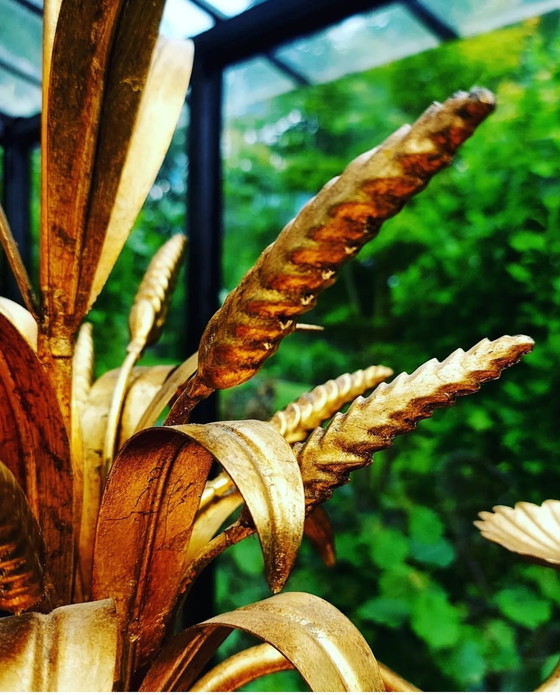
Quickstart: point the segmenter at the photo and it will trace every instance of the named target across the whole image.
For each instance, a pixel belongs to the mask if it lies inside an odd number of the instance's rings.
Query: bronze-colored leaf
[[[47,615],[32,613],[0,619],[0,691],[37,692],[107,692],[113,689],[117,644],[117,632],[114,606],[111,600],[60,607]]]
[[[26,309],[17,303],[5,297],[0,297],[0,312],[14,325],[27,341],[35,352],[37,349],[37,331],[38,333],[37,323],[32,314]]]
[[[268,643],[264,643],[237,653],[220,663],[209,671],[190,687],[190,692],[233,692],[263,676],[282,671],[295,669],[293,664],[276,649]]]
[[[45,598],[43,563],[44,563],[44,548],[38,526],[23,492],[13,475],[5,465],[0,463],[0,610],[15,613],[21,613],[43,602]]]
[[[3,398],[0,408],[0,458],[12,472],[24,491],[42,532],[46,547],[47,591],[54,605],[69,602],[72,582],[74,545],[72,473],[68,437],[50,381],[35,353],[14,326],[0,313],[0,394]]]
[[[160,36],[158,40],[139,106],[138,115],[130,141],[99,262],[95,274],[89,300],[89,307],[94,303],[115,263],[157,174],[170,143],[185,97],[190,77],[193,57],[192,41],[167,40]]]
[[[321,425],[323,421],[330,418],[342,408],[344,404],[352,401],[391,376],[394,371],[384,366],[371,366],[364,370],[359,370],[351,374],[347,373],[316,387],[310,392],[304,394],[284,409],[274,414],[270,420],[271,424],[291,443],[304,440],[312,430]]]
[[[275,647],[294,665],[313,691],[358,692],[385,691],[377,662],[363,637],[346,617],[326,601],[306,593],[285,593],[210,619],[195,626],[175,637],[157,658],[142,684],[140,691],[173,691],[188,690],[204,665],[211,657],[217,647],[235,627],[247,631]]]
[[[33,319],[38,320],[39,313],[37,301],[15,240],[12,233],[2,206],[0,204],[0,245],[3,249],[12,271],[23,299]]]
[[[366,242],[376,235],[383,221],[397,213],[408,199],[424,188],[435,173],[450,163],[457,149],[494,108],[494,96],[486,90],[474,90],[469,93],[460,92],[442,104],[433,104],[412,127],[403,127],[377,148],[355,159],[340,176],[327,184],[284,229],[275,242],[262,253],[254,267],[249,271],[208,324],[199,344],[199,369],[171,409],[167,424],[176,424],[186,420],[195,404],[212,390],[228,388],[250,379],[276,350],[284,337],[295,330],[297,317],[314,307],[319,293],[334,282],[339,267],[355,255]]]
[[[231,477],[245,501],[253,523],[248,525],[256,528],[263,550],[267,580],[272,591],[277,592],[282,588],[290,573],[302,538],[304,519],[304,498],[301,477],[297,462],[289,445],[268,423],[253,420],[234,422],[221,422],[204,425],[191,424],[176,427],[182,432],[193,438],[213,454]]]
[[[235,654],[211,669],[190,687],[190,692],[232,692],[237,690],[261,677],[282,671],[293,670],[295,666],[276,649],[266,642],[254,647],[249,648]],[[391,692],[420,692],[420,690],[387,667],[382,662],[378,662],[379,669],[386,691]]]
[[[46,315],[45,331],[50,336],[72,335],[87,311],[91,287],[129,146],[130,136],[137,117],[141,97],[150,66],[163,6],[162,0],[152,2],[113,0],[79,2],[62,2],[53,45],[48,96],[47,138],[44,146],[46,185],[42,226],[41,287]]]
[[[98,514],[106,473],[103,456],[103,446],[108,413],[119,370],[111,370],[98,379],[90,389],[86,406],[81,416],[82,430],[87,433],[84,444],[83,485],[83,498],[79,542],[79,557],[81,584],[84,597],[88,599],[90,591],[93,547]],[[168,366],[134,367],[129,383],[119,423],[119,445],[128,439],[135,430],[139,419],[147,403],[158,391],[172,367]]]
[[[480,512],[481,521],[474,522],[484,537],[504,547],[513,552],[534,557],[554,565],[560,565],[560,501],[549,499],[538,505],[527,502],[519,502],[515,504],[515,508],[500,505],[493,507],[493,513],[487,512]]]
[[[467,352],[459,349],[441,363],[434,359],[421,366],[411,376],[403,372],[391,384],[380,384],[367,399],[359,397],[345,414],[337,414],[326,429],[317,428],[303,445],[297,443],[294,448],[300,464],[306,492],[306,504],[313,506],[329,498],[334,488],[348,482],[350,470],[368,465],[374,452],[389,447],[395,436],[412,430],[419,420],[429,417],[436,408],[452,405],[456,398],[477,391],[484,382],[498,378],[503,370],[517,362],[523,355],[531,351],[534,344],[531,338],[524,336],[504,336],[494,341],[484,339]]]
[[[332,567],[336,564],[335,545],[333,529],[328,515],[322,506],[317,506],[308,515],[305,520],[304,532],[319,553],[325,565]]]
[[[129,690],[136,669],[147,661],[161,643],[178,599],[177,592],[185,573],[185,556],[199,502],[213,457],[199,444],[182,433],[170,428],[156,428],[136,434],[123,448],[112,466],[102,500],[95,543],[93,567],[93,598],[110,598],[115,600],[122,642],[121,689]]]

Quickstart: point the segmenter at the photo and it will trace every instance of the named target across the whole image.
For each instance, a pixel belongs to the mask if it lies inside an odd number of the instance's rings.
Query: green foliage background
[[[485,35],[451,43],[392,64],[328,84],[294,91],[263,104],[254,113],[226,122],[224,297],[297,210],[330,178],[338,174],[353,157],[374,146],[403,123],[413,121],[432,102],[478,83],[496,91],[499,108],[462,150],[455,163],[393,219],[344,271],[306,320],[324,325],[324,334],[292,335],[253,381],[222,395],[223,418],[267,417],[308,388],[343,373],[380,362],[409,373],[432,356],[441,359],[458,347],[467,349],[482,338],[524,332],[536,339],[535,351],[499,381],[434,417],[375,458],[373,467],[353,474],[352,485],[337,490],[327,509],[335,527],[338,565],[328,570],[306,542],[287,589],[312,592],[332,602],[358,626],[379,659],[425,690],[532,690],[558,657],[560,582],[554,570],[531,565],[480,538],[472,523],[480,510],[524,500],[537,503],[560,494],[557,475],[560,360],[560,195],[560,12]],[[184,121],[131,239],[91,317],[95,325],[98,373],[121,364],[127,340],[126,316],[149,257],[169,235],[184,228],[185,128]],[[224,556],[217,573],[217,611],[222,612],[267,596],[258,541],[249,538]],[[183,358],[185,293],[180,280],[163,342],[144,357],[147,364]],[[290,672],[263,679],[247,689],[302,690],[299,678]],[[246,637],[233,636],[229,650],[249,644]],[[37,203],[32,213],[38,229]]]
[[[524,500],[538,503],[559,495],[557,426],[560,341],[560,239],[558,235],[560,155],[560,48],[558,12],[486,35],[449,44],[381,68],[275,98],[257,113],[227,122],[226,230],[224,280],[228,292],[301,205],[355,156],[374,146],[403,123],[412,121],[434,100],[443,100],[455,90],[481,84],[497,92],[499,109],[465,146],[453,166],[439,176],[365,248],[305,319],[325,326],[324,334],[290,336],[258,377],[244,387],[224,395],[224,417],[265,417],[309,386],[370,364],[385,363],[397,372],[411,371],[433,356],[441,359],[458,347],[466,349],[485,337],[527,332],[538,343],[533,354],[479,394],[434,417],[376,457],[372,468],[353,474],[353,485],[338,490],[327,507],[335,528],[339,564],[332,570],[323,567],[312,549],[305,547],[287,589],[315,592],[339,607],[362,631],[377,657],[425,690],[531,690],[551,666],[557,651],[559,582],[553,570],[531,565],[480,538],[472,523],[480,510]],[[240,543],[218,570],[219,610],[227,610],[267,595],[257,541]],[[256,688],[301,689],[297,677],[284,675],[254,684]]]

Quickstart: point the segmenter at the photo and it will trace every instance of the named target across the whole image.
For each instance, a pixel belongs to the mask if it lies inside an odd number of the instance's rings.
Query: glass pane
[[[462,36],[469,36],[490,31],[496,28],[517,22],[526,18],[540,15],[560,7],[560,0],[423,0],[423,4],[447,22]]]
[[[234,16],[243,12],[253,6],[268,1],[266,0],[212,0],[210,4],[214,6],[218,10],[225,15],[229,17]]]
[[[391,62],[400,58],[438,45],[438,39],[409,14],[405,8],[397,4],[393,4],[382,9],[367,14],[357,15],[342,22],[335,27],[315,35],[311,38],[301,39],[276,52],[277,56],[315,82],[326,82],[347,74]]]
[[[255,104],[282,93],[293,89],[294,85],[293,81],[282,73],[269,62],[261,57],[237,65],[227,70],[225,74],[225,112],[227,117],[249,112]]]
[[[0,68],[0,112],[13,117],[25,117],[33,115],[41,111],[41,91],[40,87],[29,83]]]
[[[19,5],[8,0],[0,0],[0,15],[2,19],[0,23],[0,60],[6,64],[10,65],[23,73],[28,74],[37,80],[41,78],[42,25],[41,18]]]
[[[167,0],[162,20],[161,29],[161,33],[170,38],[185,38],[194,36],[208,30],[214,26],[214,21],[210,15],[186,0]]]

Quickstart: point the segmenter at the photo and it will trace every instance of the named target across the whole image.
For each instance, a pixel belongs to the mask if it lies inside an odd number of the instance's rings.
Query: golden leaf
[[[293,670],[293,664],[269,643],[264,643],[237,653],[222,662],[210,670],[190,687],[190,692],[235,692],[245,685],[263,676],[287,670]]]
[[[105,489],[99,514],[93,561],[93,597],[98,599],[111,597],[115,600],[120,631],[122,638],[121,689],[129,690],[135,672],[159,648],[178,600],[178,594],[186,569],[186,552],[199,502],[213,458],[202,446],[179,431],[169,428],[156,428],[138,433],[122,449],[112,466]]]
[[[297,462],[289,445],[268,423],[253,420],[234,422],[220,422],[203,425],[194,424],[179,426],[175,428],[193,438],[213,454],[231,477],[244,499],[262,545],[268,584],[273,592],[280,591],[290,573],[302,538],[304,521],[304,497],[300,471]],[[251,525],[242,521],[241,525]]]
[[[48,91],[48,112],[47,135],[44,147],[46,186],[44,190],[41,232],[41,287],[46,313],[45,331],[56,340],[73,333],[87,311],[92,282],[96,270],[127,153],[132,130],[136,120],[156,41],[163,5],[162,0],[146,3],[139,0],[90,1],[78,3],[66,2],[61,4],[53,46]]]
[[[316,506],[305,519],[304,533],[310,540],[319,553],[326,566],[333,567],[336,563],[334,536],[332,526],[327,513],[322,506]]]
[[[0,311],[18,330],[27,341],[33,350],[37,351],[37,323],[32,314],[19,304],[5,297],[0,297]]]
[[[170,143],[185,97],[190,77],[193,58],[193,47],[190,41],[173,41],[160,36],[158,40],[139,106],[138,115],[130,141],[99,262],[95,274],[89,299],[89,307],[93,304],[114,265],[157,174]]]
[[[286,657],[300,673],[313,691],[358,692],[385,691],[378,665],[365,640],[345,616],[323,599],[304,593],[285,593],[210,619],[191,628],[172,639],[153,664],[141,686],[140,691],[171,691],[188,690],[202,668],[222,641],[236,628],[247,631],[272,645]]]
[[[72,475],[68,437],[50,381],[35,353],[14,326],[0,313],[0,394],[2,401],[0,412],[0,458],[11,471],[23,489],[43,534],[46,550],[47,593],[55,606],[69,601],[71,592],[74,548]]]
[[[44,549],[38,526],[23,492],[13,475],[5,465],[0,463],[0,610],[16,613],[20,613],[43,602],[45,597],[43,569]]]
[[[91,582],[92,554],[97,520],[106,473],[103,456],[103,446],[108,413],[119,370],[111,370],[98,379],[90,389],[86,406],[81,418],[83,431],[87,433],[84,444],[83,483],[83,497],[79,544],[80,577],[84,599],[89,597]],[[172,368],[168,366],[157,366],[153,367],[135,367],[130,378],[119,423],[119,445],[125,442],[136,429],[137,424],[146,404],[160,388]]]
[[[314,505],[328,499],[332,494],[333,488],[348,482],[350,470],[368,465],[374,452],[389,447],[394,437],[413,429],[419,420],[429,417],[436,408],[452,405],[457,397],[477,391],[482,383],[499,378],[503,369],[512,365],[533,348],[533,340],[525,336],[504,336],[494,341],[484,339],[467,352],[457,350],[441,363],[433,359],[421,366],[411,376],[403,372],[391,384],[380,384],[367,399],[359,397],[345,414],[337,414],[326,429],[317,428],[303,445],[297,443],[294,447],[302,472],[308,505]]]
[[[501,505],[493,507],[493,513],[483,511],[478,514],[482,520],[473,522],[484,537],[500,545],[513,552],[534,557],[555,565],[560,564],[560,501],[549,499],[538,505],[527,502],[517,502],[514,508]]]
[[[366,242],[376,235],[383,221],[397,213],[408,199],[424,188],[435,173],[450,163],[457,149],[494,108],[494,96],[486,90],[474,90],[469,94],[460,92],[442,104],[433,104],[412,127],[405,126],[391,136],[379,147],[356,158],[340,176],[327,184],[284,229],[275,242],[262,253],[257,262],[208,323],[199,345],[199,369],[171,409],[168,425],[185,421],[196,403],[213,389],[229,388],[251,378],[278,348],[281,340],[296,329],[296,317],[314,307],[318,294],[335,281],[338,268],[355,255]]]
[[[113,685],[117,645],[117,632],[114,606],[111,600],[60,607],[47,615],[32,613],[0,619],[0,691],[39,692],[71,692],[112,691]]]
[[[304,394],[284,409],[274,414],[269,422],[291,443],[303,440],[307,437],[310,431],[321,425],[323,421],[333,416],[345,404],[351,401],[388,378],[393,374],[392,370],[384,366],[371,366],[364,370],[359,370],[351,374],[347,373],[316,387],[310,392]]]
[[[222,662],[210,670],[190,687],[190,692],[233,692],[263,676],[283,671],[294,669],[294,665],[276,649],[269,644],[264,643],[237,653]],[[379,669],[386,691],[391,692],[421,692],[417,688],[380,662],[378,662]]]

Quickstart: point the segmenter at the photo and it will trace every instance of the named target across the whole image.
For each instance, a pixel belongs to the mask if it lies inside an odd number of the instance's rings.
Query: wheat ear
[[[391,376],[393,372],[389,367],[381,366],[371,366],[366,369],[344,374],[316,387],[312,391],[305,393],[285,408],[275,413],[269,421],[285,438],[288,442],[293,443],[304,440],[308,435],[310,431],[321,425],[324,420],[328,419],[338,412],[343,405],[355,399]]]
[[[381,383],[367,399],[358,397],[346,413],[336,415],[327,428],[314,430],[305,443],[294,446],[302,473],[308,507],[321,503],[332,495],[333,488],[348,482],[350,471],[369,465],[373,453],[390,446],[395,436],[412,430],[419,420],[429,417],[436,408],[452,405],[457,397],[476,392],[484,382],[498,378],[503,370],[512,365],[532,349],[534,343],[530,337],[520,335],[502,337],[494,341],[484,339],[466,352],[459,348],[442,362],[432,359],[420,367],[413,374],[402,373],[390,384]]]
[[[127,347],[127,355],[121,367],[109,410],[104,445],[104,465],[107,470],[113,458],[120,414],[130,375],[134,366],[146,347],[156,342],[160,335],[167,315],[171,296],[175,286],[186,245],[186,237],[180,233],[170,238],[158,251],[150,263],[137,292],[129,317],[130,342]]]
[[[362,155],[353,161],[340,176],[328,183],[283,230],[275,242],[262,253],[257,262],[208,323],[199,345],[199,368],[172,407],[166,424],[179,424],[187,419],[195,404],[214,390],[228,388],[250,379],[260,368],[265,360],[277,350],[281,340],[295,330],[297,317],[314,307],[319,293],[335,281],[337,271],[343,263],[356,255],[362,246],[376,235],[383,221],[397,213],[408,199],[424,188],[435,173],[448,165],[459,147],[494,108],[494,96],[486,90],[476,89],[469,93],[459,92],[443,104],[435,103],[411,126],[404,126],[386,140],[381,146]]]

